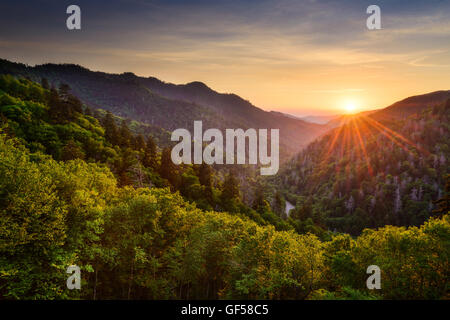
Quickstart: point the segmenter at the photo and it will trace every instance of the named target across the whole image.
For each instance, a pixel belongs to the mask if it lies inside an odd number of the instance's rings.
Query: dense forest
[[[306,221],[312,222],[325,228],[358,235],[365,227],[380,227],[388,224],[402,226],[414,225],[418,226],[432,216],[435,209],[435,202],[443,196],[445,184],[444,177],[450,173],[450,165],[448,161],[450,154],[450,100],[422,110],[407,117],[393,121],[391,117],[383,117],[384,111],[367,116],[352,117],[343,125],[333,130],[322,138],[311,144],[291,161],[276,178],[279,186],[289,200],[297,205],[291,213],[291,217],[300,221],[299,226]],[[388,109],[390,115],[392,110]]]
[[[344,152],[341,160],[331,151],[326,162],[317,168],[308,164],[314,155],[327,149],[314,144],[309,147],[310,159],[301,153],[292,163],[306,162],[298,169],[303,175],[282,175],[283,179],[301,179],[313,196],[297,196],[302,185],[297,180],[286,195],[292,202],[295,196],[298,206],[288,219],[285,215],[283,194],[272,190],[273,181],[251,180],[252,189],[242,185],[239,170],[232,166],[222,171],[206,165],[174,165],[170,158],[170,148],[153,132],[142,130],[142,125],[102,110],[92,109],[80,101],[64,83],[55,88],[43,77],[40,84],[27,79],[1,75],[0,83],[0,298],[8,299],[313,299],[448,299],[450,236],[449,196],[450,180],[444,190],[443,174],[448,173],[446,165],[448,133],[448,104],[441,105],[407,121],[403,128],[411,131],[411,141],[423,148],[434,145],[433,153],[424,156],[397,149],[396,144],[367,133],[367,148],[387,148],[386,152],[374,151],[377,156],[371,165],[375,173],[386,169],[384,176],[364,173],[364,158],[356,157],[358,149],[335,148]],[[342,199],[346,193],[353,196],[351,216],[360,217],[365,197],[378,194],[390,195],[394,205],[399,192],[401,203],[396,220],[384,220],[379,229],[346,228],[355,222],[339,222],[344,211],[331,211],[334,200],[346,209],[350,199]],[[82,290],[66,289],[66,268],[74,263],[82,269]],[[382,269],[382,290],[368,290],[366,268],[374,263]],[[328,182],[337,198],[325,197]],[[338,162],[345,177],[353,178],[348,182],[335,167]],[[436,181],[437,187],[428,188],[427,179]],[[409,227],[383,225],[402,224],[418,225]],[[311,211],[303,204],[312,201]],[[384,202],[378,197],[376,205]],[[351,232],[354,236],[337,231]]]
[[[40,152],[51,155],[53,159],[64,161],[78,159],[105,165],[114,173],[120,187],[131,185],[138,188],[145,187],[170,187],[171,191],[179,191],[186,201],[195,202],[201,209],[233,212],[238,215],[246,215],[261,224],[272,224],[281,229],[290,228],[279,216],[272,211],[265,198],[261,183],[250,177],[254,170],[241,169],[236,165],[217,171],[209,165],[174,165],[171,159],[169,142],[165,135],[158,131],[159,139],[153,135],[144,136],[140,133],[147,125],[132,121],[135,133],[129,128],[128,121],[100,109],[92,110],[82,104],[78,98],[70,93],[71,88],[63,83],[58,89],[50,88],[46,79],[42,80],[42,86],[27,79],[18,80],[8,75],[2,75],[0,79],[0,106],[0,113],[5,133],[20,140],[32,152]],[[238,185],[240,180],[246,180],[255,186],[246,188],[245,196]],[[282,205],[278,204],[278,213]]]

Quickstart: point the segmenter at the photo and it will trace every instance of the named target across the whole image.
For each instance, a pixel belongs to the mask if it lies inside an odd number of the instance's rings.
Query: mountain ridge
[[[377,110],[371,114],[372,118],[379,120],[387,120],[404,119],[413,114],[418,113],[429,107],[432,107],[441,103],[445,101],[450,98],[450,90],[438,90],[431,92],[427,93],[408,97],[393,103],[385,108]]]
[[[140,77],[130,72],[118,74],[112,74],[99,71],[92,71],[84,67],[73,64],[46,64],[31,66],[0,59],[0,73],[28,77],[38,82],[43,78],[47,78],[51,85],[57,86],[61,83],[67,83],[71,88],[74,94],[84,103],[95,108],[102,108],[121,116],[158,126],[170,131],[179,128],[192,129],[194,120],[202,120],[205,127],[224,129],[229,128],[257,128],[280,129],[280,157],[285,160],[302,149],[310,142],[327,131],[327,127],[280,115],[275,115],[259,108],[235,94],[217,92],[210,88],[202,82],[196,81],[185,84],[177,84],[167,83],[154,77]]]
[[[322,137],[313,142],[283,166],[278,176],[274,178],[289,201],[297,205],[291,216],[299,220],[299,230],[310,219],[333,230],[357,234],[366,227],[375,228],[388,224],[399,225],[419,225],[434,213],[435,203],[442,195],[445,183],[445,176],[449,174],[449,136],[450,98],[436,106],[427,106],[426,99],[422,106],[417,106],[420,112],[413,113],[405,118],[391,118],[384,116],[379,122],[372,115],[352,117],[344,124],[331,130]],[[436,95],[425,95],[429,98]]]

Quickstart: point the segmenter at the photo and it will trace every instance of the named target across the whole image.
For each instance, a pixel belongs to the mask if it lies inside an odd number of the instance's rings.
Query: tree
[[[61,106],[61,102],[59,98],[58,91],[57,93],[56,89],[52,88],[49,93],[48,95],[48,99],[49,113],[51,119],[56,122],[59,122],[61,118],[61,112],[62,114]]]
[[[199,180],[201,185],[208,187],[212,186],[212,170],[211,166],[203,162],[200,166],[198,170],[199,173],[198,174]]]
[[[61,160],[68,161],[68,160],[79,159],[83,159],[85,158],[85,154],[83,150],[72,140],[71,140],[63,147],[62,151]]]
[[[142,135],[143,134],[138,134],[135,139],[134,148],[136,150],[140,151],[145,149],[146,145],[144,138]]]
[[[223,208],[227,211],[234,212],[236,211],[236,206],[239,199],[239,185],[237,180],[234,175],[233,171],[230,170],[226,177],[222,187],[221,200]]]
[[[123,148],[130,147],[132,144],[133,136],[129,128],[128,127],[126,120],[124,119],[121,124],[119,132],[120,143],[118,144]]]
[[[441,198],[437,200],[434,203],[438,206],[434,211],[433,209],[433,213],[440,215],[446,214],[450,212],[450,174],[448,174],[445,178],[446,183],[445,186],[445,195]],[[446,102],[449,103],[450,99]]]
[[[152,136],[149,135],[147,139],[146,145],[142,162],[145,167],[150,168],[154,170],[157,169],[157,148]]]
[[[258,183],[255,189],[255,193],[254,200],[252,206],[253,209],[260,213],[263,213],[266,208],[266,202],[264,193],[264,189],[261,183]]]
[[[72,120],[73,118],[73,113],[76,112],[82,114],[83,112],[83,106],[81,101],[75,96],[70,94],[67,98],[68,112],[69,110],[68,117],[68,118]]]
[[[130,169],[136,164],[137,160],[135,154],[131,148],[123,148],[121,150],[120,157],[116,160],[114,165],[115,171],[117,175],[119,184],[120,186],[124,186],[131,185],[133,182],[130,176]]]
[[[277,190],[275,193],[273,203],[273,210],[279,217],[283,217],[285,212],[285,204],[281,195],[279,191]]]
[[[71,89],[69,85],[64,83],[61,83],[59,87],[59,93],[60,97],[64,100],[68,97],[70,89]]]
[[[118,145],[119,143],[119,133],[112,113],[108,111],[107,112],[103,119],[102,123],[105,129],[105,136],[108,142],[109,142],[113,145]]]
[[[25,148],[13,146],[18,142],[13,140],[6,140],[2,133],[0,139],[0,217],[0,281],[0,296],[7,298],[38,299],[47,299],[56,298],[64,280],[62,275],[59,271],[69,262],[70,254],[62,249],[67,237],[65,223],[67,208],[59,199],[51,171],[52,167],[58,167],[57,163],[52,160],[45,159],[38,163],[31,160]]]
[[[204,186],[205,197],[209,204],[212,205],[214,204],[212,184],[213,184],[212,178],[212,174],[213,174],[211,166],[205,163],[202,163],[198,169],[199,173],[198,172],[199,181],[202,186]]]
[[[159,170],[161,177],[167,179],[172,186],[175,190],[178,186],[178,176],[177,169],[171,158],[171,149],[169,148],[164,148],[161,155],[161,162]]]

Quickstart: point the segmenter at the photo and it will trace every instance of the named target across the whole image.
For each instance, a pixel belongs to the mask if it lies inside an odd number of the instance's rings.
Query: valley
[[[231,108],[233,121],[223,115],[221,125],[264,124],[280,130],[280,149],[310,127],[314,129],[290,150],[276,175],[265,177],[259,175],[255,166],[238,164],[172,163],[170,133],[176,126],[198,117],[210,125],[219,124],[216,117],[223,106],[206,107],[205,97],[189,101],[164,99],[159,93],[178,98],[193,88],[206,89],[199,84],[174,87],[149,79],[158,95],[141,86],[132,75],[102,75],[98,89],[84,78],[72,78],[74,66],[27,67],[2,61],[0,79],[0,230],[2,237],[0,261],[0,295],[9,298],[17,296],[32,299],[364,299],[446,298],[447,293],[448,257],[450,171],[448,162],[450,102],[445,91],[412,98],[414,105],[410,111],[401,103],[373,113],[345,116],[335,128],[312,124],[252,108]],[[62,291],[65,266],[74,263],[81,267],[84,276],[82,293]],[[375,261],[386,275],[382,292],[369,291],[365,286],[365,269]],[[53,78],[35,80],[41,73]],[[119,97],[141,97],[126,102]],[[48,69],[60,70],[57,75],[48,73]],[[296,128],[290,135],[284,128]],[[35,286],[35,282],[43,282],[46,286]],[[61,80],[71,80],[71,86]]]

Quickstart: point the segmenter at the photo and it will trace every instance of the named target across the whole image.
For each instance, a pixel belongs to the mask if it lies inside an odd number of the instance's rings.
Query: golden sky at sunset
[[[83,17],[82,30],[77,33],[65,29],[65,3],[61,7],[34,4],[34,11],[0,2],[0,57],[29,64],[52,63],[76,63],[93,70],[118,73],[129,71],[141,76],[153,76],[167,82],[182,83],[201,81],[216,91],[237,94],[266,110],[274,110],[299,115],[344,113],[348,105],[353,105],[357,111],[383,107],[408,96],[450,88],[450,16],[449,4],[442,1],[379,1],[382,14],[382,30],[369,31],[366,27],[366,8],[371,3],[348,1],[283,1],[191,1],[188,6],[182,1],[111,1],[108,6],[95,2],[79,1]]]

